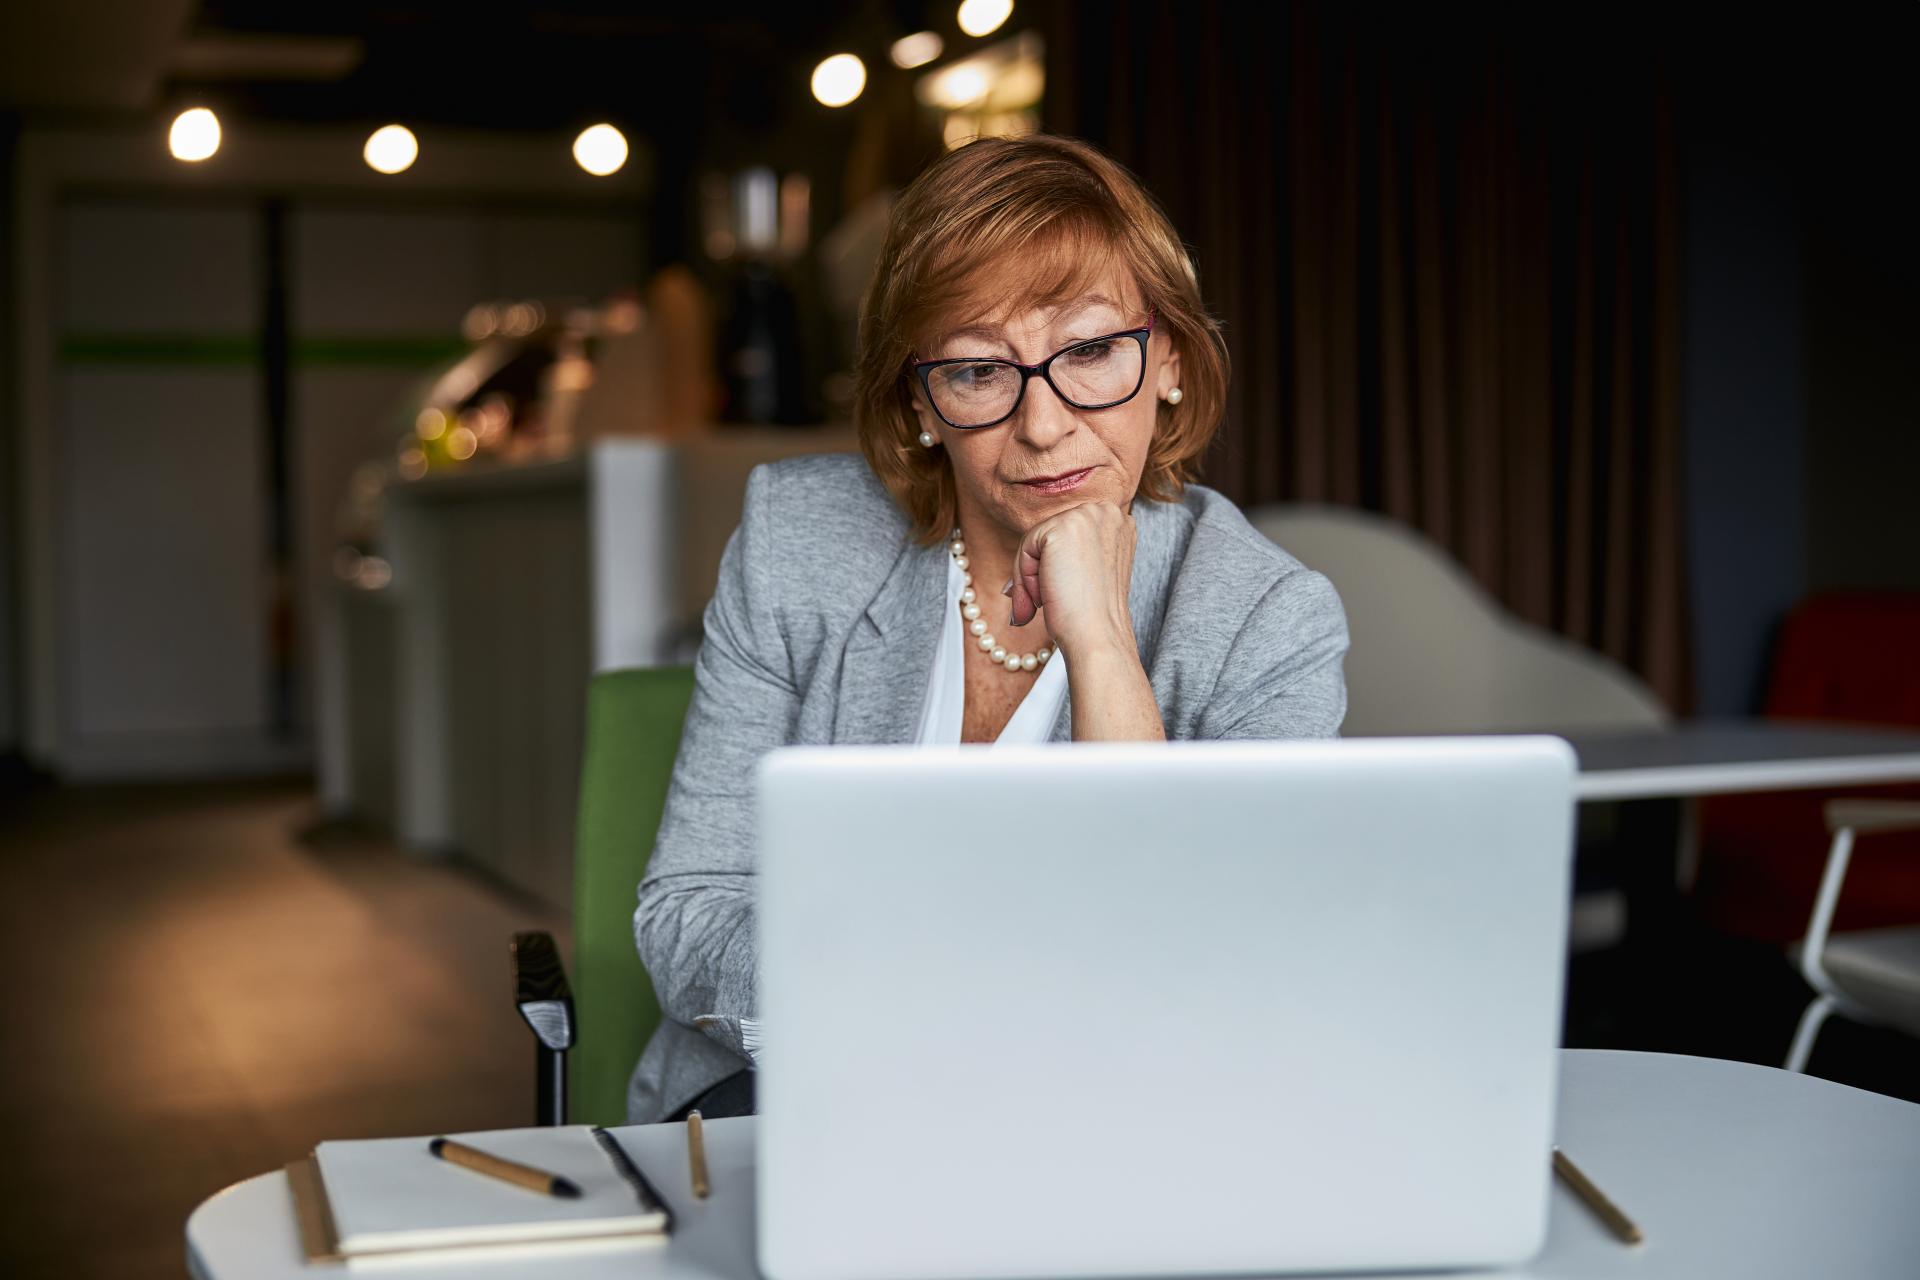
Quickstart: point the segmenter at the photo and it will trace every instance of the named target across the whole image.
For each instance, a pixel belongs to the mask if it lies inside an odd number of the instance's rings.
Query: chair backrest
[[[1615,662],[1508,614],[1438,547],[1410,527],[1368,512],[1327,506],[1267,505],[1247,511],[1250,522],[1266,536],[1334,582],[1350,620],[1351,644],[1345,667],[1350,708],[1342,731],[1349,736],[1660,727],[1669,716],[1650,689]]]
[[[1717,931],[1782,944],[1801,937],[1819,886],[1830,839],[1821,813],[1825,803],[1838,798],[1920,800],[1920,786],[1854,787],[1704,798],[1698,810],[1699,858],[1693,897],[1697,915]],[[1764,711],[1769,718],[1848,721],[1920,728],[1920,592],[1848,592],[1817,595],[1799,604],[1783,622],[1776,641]],[[1854,855],[1832,926],[1843,932],[1920,924],[1920,832],[1875,833]]]
[[[1764,712],[1772,717],[1838,720],[1910,727],[1920,723],[1920,592],[1825,592],[1797,605],[1780,628]]]
[[[635,1061],[661,1017],[653,987],[637,955],[633,931],[638,886],[651,855],[693,685],[692,668],[683,666],[605,671],[591,680],[575,850],[573,938],[573,985],[579,1034],[569,1062],[570,1123],[625,1124],[627,1083]]]

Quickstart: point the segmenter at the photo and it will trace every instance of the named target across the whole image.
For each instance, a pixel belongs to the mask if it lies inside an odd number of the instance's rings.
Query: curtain
[[[1378,511],[1425,532],[1512,612],[1623,662],[1678,711],[1688,703],[1681,511],[1678,222],[1674,127],[1658,60],[1624,38],[1423,12],[1414,17],[1300,3],[1268,7],[1067,0],[1048,7],[1046,128],[1090,139],[1143,177],[1194,252],[1208,304],[1223,321],[1235,367],[1228,414],[1204,479],[1244,505],[1272,501],[1336,503]]]

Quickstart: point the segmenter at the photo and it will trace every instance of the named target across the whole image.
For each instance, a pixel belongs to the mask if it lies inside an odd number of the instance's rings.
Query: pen
[[[688,1112],[686,1124],[690,1175],[693,1195],[703,1200],[709,1196],[710,1190],[704,1145],[702,1116],[698,1110]]]
[[[540,1193],[565,1198],[578,1198],[582,1194],[580,1188],[569,1179],[487,1153],[445,1137],[438,1137],[429,1142],[429,1151],[435,1157]]]
[[[1640,1228],[1619,1209],[1558,1147],[1552,1150],[1553,1168],[1594,1212],[1616,1236],[1626,1243],[1639,1243],[1643,1238]]]

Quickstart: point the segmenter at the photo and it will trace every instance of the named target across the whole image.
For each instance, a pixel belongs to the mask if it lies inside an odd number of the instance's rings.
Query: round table
[[[1612,1051],[1564,1050],[1556,1139],[1564,1151],[1644,1230],[1643,1244],[1622,1245],[1566,1187],[1555,1184],[1547,1248],[1527,1267],[1497,1274],[1512,1277],[1740,1277],[1894,1278],[1920,1276],[1920,1106],[1770,1067],[1692,1057]],[[673,1206],[678,1227],[672,1241],[615,1252],[451,1267],[409,1264],[413,1280],[522,1276],[553,1280],[638,1280],[642,1277],[755,1278],[753,1239],[753,1119],[711,1121],[707,1127],[712,1199],[697,1202],[688,1195],[683,1130],[679,1125],[634,1126],[616,1132]],[[301,1257],[284,1174],[274,1171],[237,1184],[204,1201],[187,1222],[188,1268],[201,1280],[276,1280],[338,1269],[306,1267]]]

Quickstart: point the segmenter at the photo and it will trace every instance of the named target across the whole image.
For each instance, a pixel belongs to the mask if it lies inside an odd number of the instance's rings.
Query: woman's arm
[[[1346,618],[1336,590],[1322,574],[1298,567],[1277,580],[1256,605],[1233,642],[1212,695],[1198,725],[1198,737],[1206,739],[1284,739],[1337,737],[1346,711],[1346,693],[1342,664],[1349,642]]]
[[[1124,644],[1114,644],[1087,651],[1077,651],[1067,659],[1073,741],[1165,741],[1166,733],[1157,700],[1129,633]]]
[[[767,467],[756,467],[748,479],[741,520],[723,555],[714,597],[705,612],[705,635],[695,662],[695,686],[653,855],[640,888],[634,927],[638,949],[666,1016],[687,1026],[706,1013],[738,1017],[754,1009],[755,924],[753,912],[753,779],[758,758],[789,739],[799,700],[774,608],[770,531],[773,476]]]
[[[1042,607],[1059,652],[1066,655],[1074,741],[1164,741],[1166,732],[1154,692],[1140,659],[1128,603],[1138,531],[1129,511],[1111,503],[1090,503],[1072,508],[1035,526],[1024,535],[1014,557],[1016,570],[1010,586],[1012,626],[1026,626]]]

